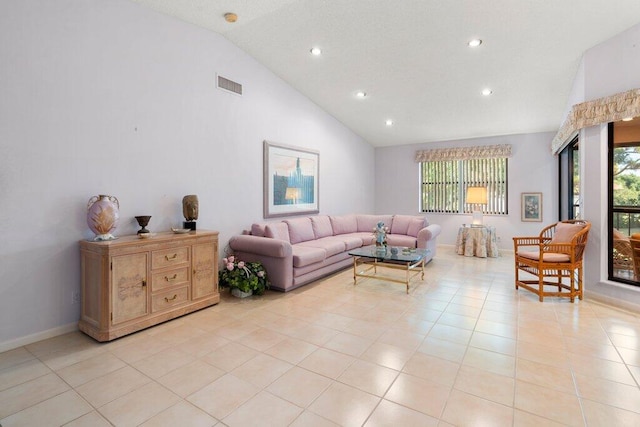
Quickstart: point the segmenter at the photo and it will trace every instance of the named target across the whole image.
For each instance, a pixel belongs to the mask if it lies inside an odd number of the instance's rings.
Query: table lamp
[[[472,219],[472,226],[482,226],[483,220],[483,216],[482,211],[480,205],[487,204],[487,188],[478,186],[471,186],[467,187],[466,200],[466,204],[473,204]]]
[[[287,187],[286,189],[285,196],[285,200],[287,200],[291,201],[291,204],[297,204],[297,201],[299,198],[300,193],[300,189],[296,187]]]

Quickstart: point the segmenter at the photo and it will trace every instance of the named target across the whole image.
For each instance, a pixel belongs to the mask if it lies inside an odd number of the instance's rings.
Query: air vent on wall
[[[234,93],[238,95],[242,95],[242,86],[241,84],[228,79],[219,75],[217,77],[217,88],[228,91]]]

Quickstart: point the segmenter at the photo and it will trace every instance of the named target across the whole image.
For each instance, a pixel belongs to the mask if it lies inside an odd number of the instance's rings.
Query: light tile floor
[[[223,293],[221,304],[108,343],[98,343],[77,331],[0,354],[0,423],[3,427],[60,425],[79,426],[253,426],[485,426],[596,425],[640,426],[640,317],[587,299],[571,304],[568,300],[549,298],[541,304],[533,293],[513,288],[512,255],[491,259],[467,258],[451,254],[450,248],[441,248],[435,260],[427,266],[426,280],[415,282],[408,296],[403,286],[367,278],[354,287],[349,269],[289,293],[268,292],[265,296],[240,300]]]

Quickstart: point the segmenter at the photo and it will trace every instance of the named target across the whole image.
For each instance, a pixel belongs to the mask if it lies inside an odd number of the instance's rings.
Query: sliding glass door
[[[559,219],[563,220],[580,218],[580,168],[579,145],[578,137],[576,137],[559,153],[559,176],[560,180],[559,203]]]
[[[634,257],[632,248],[635,240],[640,240],[640,125],[633,122],[640,122],[640,118],[632,121],[622,121],[609,124],[609,179],[608,183],[609,207],[609,279],[636,285],[640,284],[634,268]]]

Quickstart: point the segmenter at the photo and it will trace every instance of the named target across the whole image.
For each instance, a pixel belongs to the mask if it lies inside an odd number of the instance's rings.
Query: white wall
[[[116,235],[132,234],[138,229],[134,215],[153,215],[149,227],[153,231],[167,230],[182,221],[181,197],[196,193],[200,201],[199,228],[220,230],[221,250],[230,237],[262,218],[262,140],[310,148],[320,152],[320,208],[322,213],[371,212],[375,194],[367,184],[373,181],[374,148],[219,35],[157,13],[126,0],[23,0],[0,2],[0,272],[0,351],[75,327],[80,306],[71,304],[72,291],[79,291],[79,240],[93,237],[86,224],[86,202],[92,195],[109,194],[119,197],[121,221]],[[216,72],[245,85],[242,98],[214,88]]]
[[[640,311],[640,288],[607,280],[608,240],[607,164],[608,139],[607,124],[584,129],[580,131],[580,146],[582,166],[582,189],[585,218],[593,222],[585,258],[585,283],[587,295],[632,309]],[[640,88],[640,24],[585,52],[583,59],[584,65],[583,91],[585,98],[575,102],[582,102],[607,96],[633,89]]]
[[[585,97],[584,101],[591,100],[636,88],[640,88],[640,76],[638,72],[640,68],[640,23],[622,33],[585,52],[584,57],[585,76],[584,81],[584,91]]]
[[[550,144],[555,133],[542,133],[501,136],[390,147],[376,147],[375,163],[376,167],[376,200],[375,208],[377,213],[394,213],[415,214],[419,213],[419,194],[420,189],[419,164],[415,162],[415,154],[417,150],[448,147],[505,144],[511,144],[513,155],[508,164],[508,216],[484,216],[484,223],[495,227],[501,249],[513,250],[512,236],[537,235],[544,224],[556,221],[558,217],[557,158],[551,155]],[[442,232],[438,244],[454,245],[459,227],[463,224],[471,221],[471,214],[448,214],[428,213],[429,222],[442,225]],[[543,192],[543,222],[521,222],[520,199],[521,192]]]

